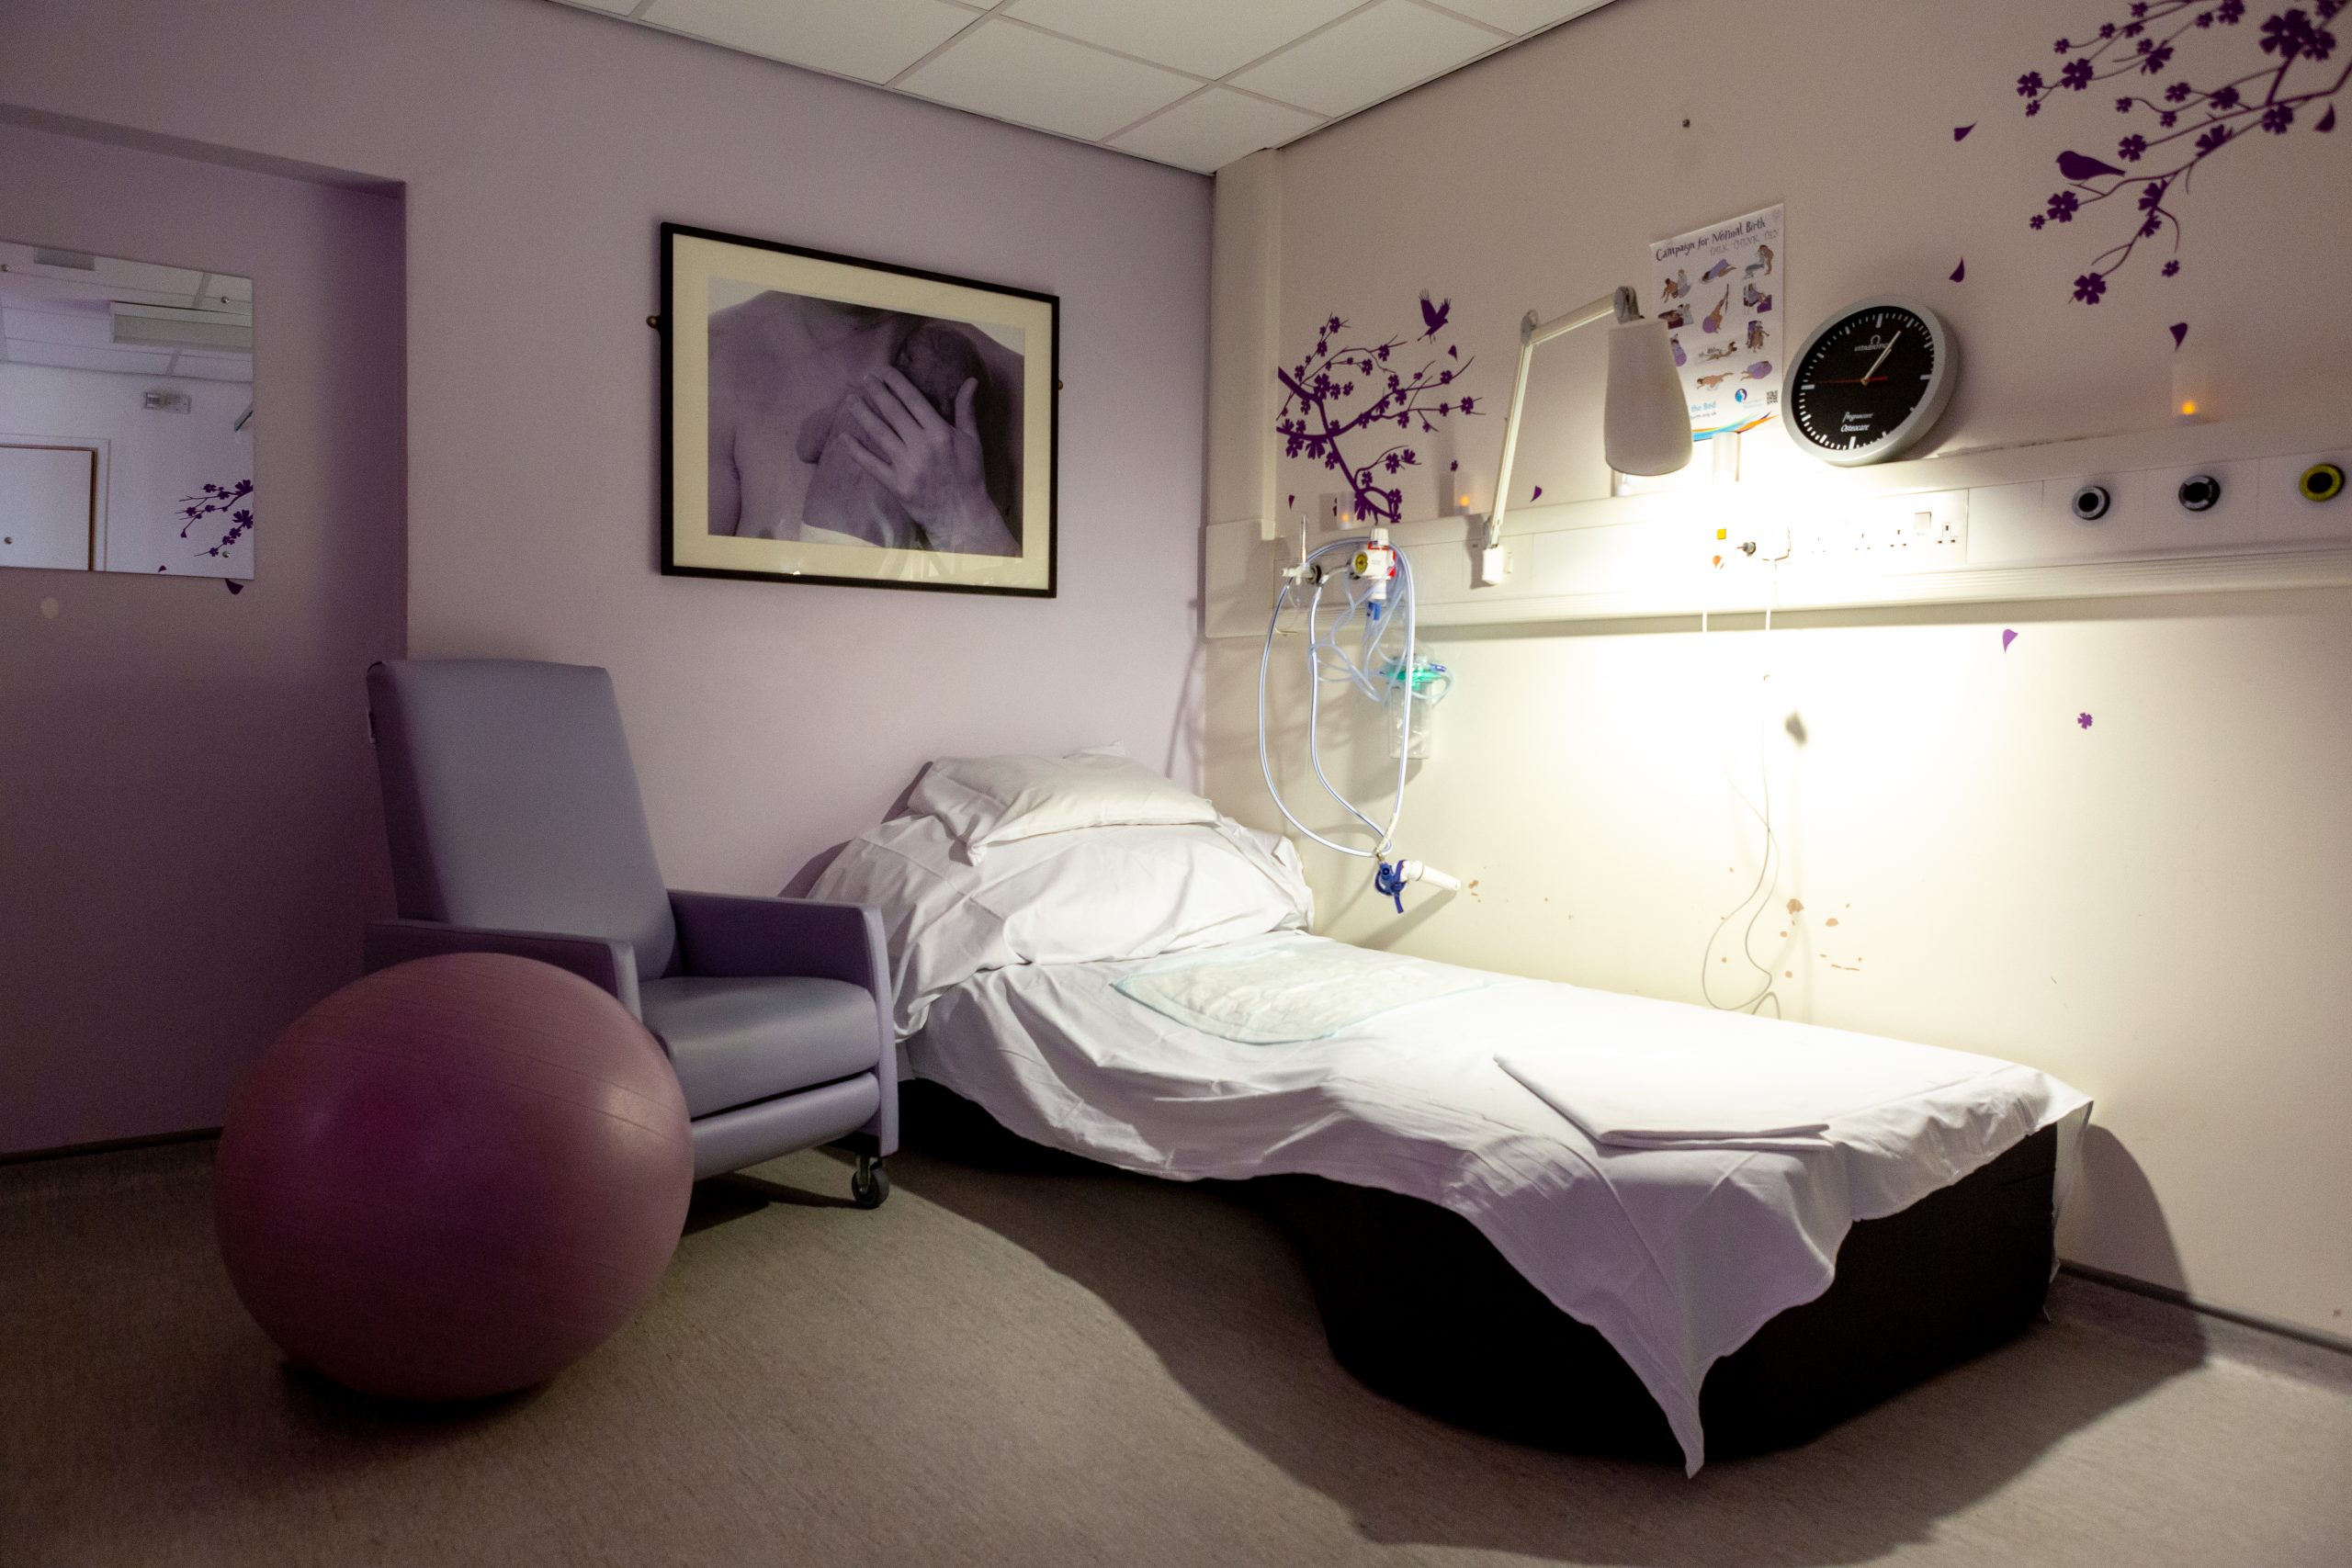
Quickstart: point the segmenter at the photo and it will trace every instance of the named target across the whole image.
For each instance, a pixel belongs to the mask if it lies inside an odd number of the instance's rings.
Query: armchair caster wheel
[[[876,1156],[858,1156],[851,1182],[851,1193],[855,1206],[865,1211],[878,1208],[889,1195],[890,1183],[882,1160]]]

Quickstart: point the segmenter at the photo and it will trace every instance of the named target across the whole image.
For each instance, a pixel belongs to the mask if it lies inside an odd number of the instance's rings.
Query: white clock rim
[[[1895,459],[1926,437],[1947,408],[1957,378],[1958,344],[1940,315],[1925,303],[1905,295],[1883,295],[1859,301],[1824,319],[1805,338],[1789,363],[1789,389],[1782,420],[1792,441],[1806,453],[1836,467],[1857,467]],[[1815,442],[1800,429],[1794,412],[1798,376],[1817,343],[1833,329],[1871,310],[1896,308],[1916,315],[1928,330],[1936,364],[1927,398],[1903,421],[1873,443],[1853,449],[1829,448]]]

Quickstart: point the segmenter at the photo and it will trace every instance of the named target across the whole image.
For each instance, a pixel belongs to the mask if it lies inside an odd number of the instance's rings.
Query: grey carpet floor
[[[208,1145],[0,1168],[0,1563],[42,1568],[88,1564],[1247,1564],[1552,1562],[1609,1564],[2352,1564],[2352,1383],[2324,1351],[2302,1363],[2232,1354],[2177,1317],[2153,1328],[2117,1293],[2065,1280],[2054,1322],[1792,1452],[1709,1467],[1694,1482],[1668,1468],[1563,1457],[1466,1435],[1394,1406],[1354,1383],[1328,1356],[1300,1266],[1281,1236],[1235,1195],[1091,1171],[1002,1169],[912,1156],[893,1161],[899,1192],[877,1213],[848,1209],[838,1159],[805,1154],[700,1191],[694,1223],[657,1299],[608,1346],[541,1391],[479,1409],[424,1416],[377,1407],[286,1369],[239,1308],[211,1247]]]

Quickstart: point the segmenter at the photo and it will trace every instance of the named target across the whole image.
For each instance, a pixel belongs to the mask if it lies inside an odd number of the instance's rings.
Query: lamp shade
[[[1681,382],[1673,364],[1667,326],[1660,320],[1649,319],[1615,325],[1611,331],[1604,427],[1604,447],[1609,466],[1622,473],[1655,477],[1678,471],[1689,463],[1693,448],[1688,407]]]

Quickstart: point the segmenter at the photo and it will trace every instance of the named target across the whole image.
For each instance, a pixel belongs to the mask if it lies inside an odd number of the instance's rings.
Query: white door
[[[94,550],[96,452],[90,447],[0,445],[0,567],[24,567],[95,570]]]

